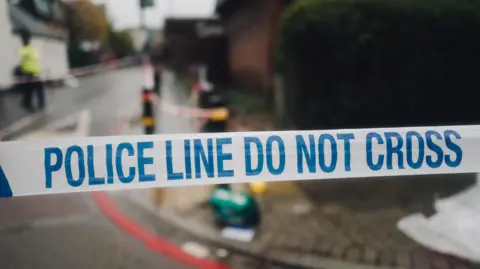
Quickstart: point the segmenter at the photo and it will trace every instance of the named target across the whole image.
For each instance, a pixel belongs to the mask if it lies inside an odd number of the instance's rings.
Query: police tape
[[[76,85],[74,77],[77,77],[92,74],[99,73],[128,66],[132,64],[135,60],[135,57],[126,57],[126,58],[111,60],[107,62],[91,65],[79,68],[70,69],[68,73],[58,76],[54,77],[50,77],[43,75],[39,77],[24,76],[20,76],[14,77],[14,81],[13,84],[16,85],[29,83],[43,81],[55,81],[64,80],[70,85]]]
[[[163,111],[171,115],[190,118],[209,119],[215,121],[223,121],[228,120],[229,114],[229,110],[225,108],[206,109],[183,106],[171,103],[162,99],[157,95],[154,96],[152,101]],[[152,64],[146,56],[142,60],[142,65],[144,77],[144,88],[150,90],[154,88],[154,69],[152,66]],[[194,84],[192,91],[199,91],[200,83],[198,82]]]
[[[21,141],[5,142],[0,145],[0,193],[2,197],[145,188],[187,186],[230,183],[355,178],[388,176],[462,173],[480,173],[480,125],[468,126],[457,126],[307,131],[217,133],[134,136],[119,136],[59,139],[48,141]]]

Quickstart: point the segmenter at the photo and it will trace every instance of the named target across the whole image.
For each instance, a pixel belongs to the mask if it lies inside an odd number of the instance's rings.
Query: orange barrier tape
[[[142,97],[143,101],[152,101],[153,99],[153,94],[149,92],[145,93],[142,93]]]
[[[148,126],[149,127],[154,125],[154,121],[153,117],[144,117],[142,120],[144,126]]]
[[[229,112],[228,109],[224,108],[218,108],[220,109],[215,109],[211,112],[210,119],[214,120],[215,121],[222,121],[227,120],[229,116]]]

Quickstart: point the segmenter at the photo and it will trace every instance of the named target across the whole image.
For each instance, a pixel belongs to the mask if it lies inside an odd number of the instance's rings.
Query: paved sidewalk
[[[425,206],[431,204],[433,195],[439,192],[443,195],[471,183],[468,176],[460,177],[453,181],[461,183],[452,185],[452,180],[444,177],[431,178],[429,184],[383,184],[384,180],[371,180],[369,184],[362,184],[358,187],[358,180],[353,183],[347,179],[341,184],[329,182],[302,182],[268,183],[266,192],[259,199],[262,210],[262,223],[256,236],[251,243],[243,243],[223,238],[220,231],[214,226],[210,208],[206,202],[212,190],[212,186],[160,189],[151,191],[152,200],[159,209],[158,214],[164,220],[199,237],[234,251],[267,259],[278,264],[308,268],[378,268],[451,269],[471,268],[466,262],[427,251],[403,235],[395,226],[398,219],[412,212],[425,211]],[[195,121],[159,112],[158,121],[159,133],[188,133],[195,132]],[[188,105],[186,93],[176,87],[172,73],[166,73],[163,79],[162,96],[164,100],[178,104]],[[260,130],[271,130],[267,122],[253,123],[246,120],[234,120],[231,131]],[[406,209],[397,196],[402,192],[409,193],[420,192],[433,194],[420,201],[415,200],[406,202],[410,207]],[[439,184],[433,184],[434,188],[426,190],[432,181],[437,180]],[[234,188],[245,190],[245,185],[239,185]],[[365,207],[353,207],[351,203]],[[426,181],[413,179],[418,182]]]

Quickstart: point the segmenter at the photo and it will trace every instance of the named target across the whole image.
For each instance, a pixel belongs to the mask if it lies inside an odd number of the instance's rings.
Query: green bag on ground
[[[249,227],[253,227],[258,225],[260,221],[260,213],[258,204],[253,196],[239,192],[235,192],[231,190],[230,186],[226,185],[220,185],[215,188],[212,194],[209,201],[212,206],[215,219],[217,224],[223,226]]]

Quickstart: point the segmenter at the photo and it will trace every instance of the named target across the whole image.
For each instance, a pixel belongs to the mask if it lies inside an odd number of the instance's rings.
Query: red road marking
[[[108,194],[104,192],[92,192],[92,196],[96,204],[102,211],[112,222],[116,226],[125,232],[129,234],[138,240],[153,252],[167,256],[184,264],[192,266],[199,269],[232,269],[224,265],[210,260],[198,258],[186,253],[177,245],[168,241],[164,238],[151,233],[140,224],[135,221],[119,210],[114,201],[110,198]],[[118,120],[117,128],[114,131],[117,135],[122,133],[126,127],[126,122],[122,120]]]
[[[93,198],[97,205],[103,212],[115,225],[141,242],[149,249],[154,252],[168,256],[170,258],[199,269],[230,269],[230,268],[222,264],[217,263],[211,260],[201,259],[183,252],[179,246],[174,244],[159,236],[151,233],[145,228],[127,216],[127,215],[120,211],[108,194],[104,192],[93,192],[92,194]]]

